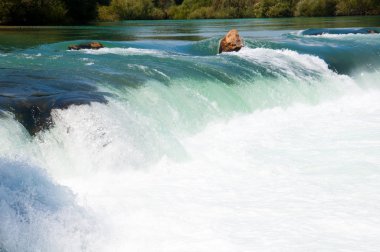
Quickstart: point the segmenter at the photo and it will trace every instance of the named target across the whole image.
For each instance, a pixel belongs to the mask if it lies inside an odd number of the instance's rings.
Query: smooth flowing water
[[[176,21],[149,21],[108,23],[85,27],[0,27],[0,251],[219,251],[377,251],[380,246],[380,35],[368,32],[379,32],[380,17],[356,17],[350,18],[271,19]],[[219,39],[231,28],[237,28],[245,41],[245,47],[239,52],[217,54]],[[67,46],[94,40],[104,43],[106,49],[67,51]]]

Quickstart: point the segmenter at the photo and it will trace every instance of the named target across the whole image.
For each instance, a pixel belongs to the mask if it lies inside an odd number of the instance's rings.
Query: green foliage
[[[266,17],[267,17],[267,13],[270,7],[275,5],[275,0],[264,0],[257,2],[254,6],[254,10],[253,10],[255,17],[261,18]]]
[[[334,16],[336,11],[336,0],[301,0],[296,6],[295,15],[298,16]]]
[[[253,12],[255,17],[260,17],[258,18],[267,17],[289,17],[293,15],[293,6],[292,1],[287,0],[289,1],[283,0],[284,1],[268,0],[262,0],[255,4]]]
[[[119,20],[119,18],[115,12],[112,8],[111,6],[98,6],[98,19],[102,21],[115,21]]]
[[[346,15],[376,15],[380,14],[380,0],[0,0],[0,23],[19,24],[57,24],[84,23],[96,19],[104,21],[129,20],[136,19],[197,19],[222,18],[279,17],[302,16],[323,16]]]
[[[50,23],[55,24],[65,22],[65,18],[67,10],[64,4],[59,0],[1,0],[0,7],[0,23],[21,24],[41,24]]]
[[[168,13],[170,18],[177,19],[188,19],[211,18],[232,18],[253,17],[253,10],[254,0],[185,0],[181,5],[177,6],[173,6],[170,8]]]
[[[188,9],[183,7],[184,6],[180,5],[178,6],[173,6],[168,9],[168,16],[172,19],[187,19],[187,16],[190,14]]]
[[[137,19],[149,19],[150,15],[154,8],[153,3],[149,0],[142,0],[138,1],[134,0],[113,0],[111,3],[111,8],[119,19],[123,20],[132,19],[132,20]]]
[[[154,6],[158,8],[159,9],[167,9],[172,5],[174,4],[174,0],[153,0],[153,2]]]
[[[67,15],[71,22],[78,23],[84,23],[90,20],[94,20],[97,16],[97,0],[62,0],[63,2],[67,7],[68,11]]]
[[[337,9],[336,14],[339,15],[364,15],[379,14],[380,12],[380,1],[378,0],[339,0],[336,7]]]
[[[228,17],[237,18],[248,17],[252,17],[253,12],[253,8],[255,1],[251,0],[221,0],[221,8],[220,10],[226,9],[228,14]]]
[[[57,24],[80,23],[84,23],[95,19],[97,15],[97,7],[96,9],[97,0],[0,0],[0,23],[13,24],[35,25],[36,24]]]
[[[271,17],[288,17],[292,16],[292,9],[289,3],[276,3],[275,5],[270,7],[266,13],[266,16]]]
[[[150,18],[156,20],[167,19],[167,15],[168,16],[166,11],[167,10],[158,8],[154,7],[150,15]]]
[[[102,21],[128,20],[145,19],[166,19],[168,15],[168,8],[174,4],[174,0],[112,0],[110,6],[98,6],[98,10],[99,14],[98,19]]]
[[[194,18],[206,18],[203,16],[207,15],[209,15],[205,12],[211,10],[206,7],[210,7],[212,2],[211,0],[184,0],[182,4],[177,6],[172,6],[168,11],[168,16],[173,19],[189,19],[191,15]]]
[[[212,7],[200,7],[189,14],[188,17],[190,19],[208,19],[213,18],[212,11],[213,13]]]
[[[303,16],[322,16],[345,15],[365,15],[380,14],[380,0],[112,0],[109,6],[99,6],[99,20],[138,19],[163,19],[167,18],[174,19],[192,19],[215,18],[239,18],[262,17],[280,17]],[[78,0],[63,0],[66,1],[80,1]],[[100,1],[111,1],[109,0],[97,0]],[[94,0],[84,0],[87,1],[96,1]]]

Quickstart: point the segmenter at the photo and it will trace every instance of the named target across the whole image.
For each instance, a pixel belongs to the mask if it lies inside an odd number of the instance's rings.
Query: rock
[[[76,45],[71,45],[67,48],[70,50],[74,50],[87,49],[92,49],[96,50],[101,48],[105,48],[104,47],[101,43],[97,42],[89,42],[91,43],[87,43]]]
[[[370,30],[372,29],[368,30],[368,33],[371,34],[377,34],[380,33],[375,30]]]
[[[38,132],[48,129],[54,125],[54,122],[52,116],[54,112],[53,111],[58,109],[63,110],[68,108],[72,105],[89,105],[94,102],[106,104],[107,102],[105,97],[107,94],[89,90],[83,90],[76,92],[70,92],[59,94],[54,94],[42,96],[38,95],[33,95],[22,97],[13,96],[5,97],[1,97],[1,88],[0,90],[0,117],[9,117],[9,112],[13,114],[15,119],[22,124],[31,136],[35,136]]]
[[[243,41],[238,32],[236,29],[231,29],[226,35],[220,42],[219,49],[219,53],[223,52],[227,52],[238,51],[244,46],[243,43]]]

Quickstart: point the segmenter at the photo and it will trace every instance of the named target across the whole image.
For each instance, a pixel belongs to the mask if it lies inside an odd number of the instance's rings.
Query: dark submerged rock
[[[378,34],[379,32],[375,30],[369,29],[368,32],[370,34]]]
[[[43,130],[48,129],[55,124],[52,119],[52,111],[56,109],[66,109],[72,105],[92,104],[92,102],[107,103],[106,97],[111,94],[98,91],[86,81],[76,78],[71,78],[66,80],[61,77],[49,76],[53,74],[48,71],[39,70],[39,72],[22,69],[21,70],[9,69],[1,69],[0,80],[0,117],[9,116],[9,112],[13,114],[14,118],[21,123],[32,136]],[[12,80],[9,80],[9,76],[12,76]]]
[[[87,43],[75,45],[71,45],[67,48],[70,50],[74,50],[89,49],[97,50],[101,48],[105,48],[104,47],[101,43],[97,42],[89,42],[91,43]]]
[[[239,51],[244,45],[243,46],[243,41],[238,32],[236,29],[231,29],[220,42],[219,47],[219,53],[226,52]]]
[[[0,96],[0,109],[14,113],[14,118],[21,123],[32,136],[43,130],[48,129],[54,125],[51,114],[53,109],[66,109],[72,105],[89,105],[91,102],[108,103],[103,94],[99,93],[83,93],[78,95],[66,94],[59,96],[52,95],[42,97],[14,98],[8,98]]]

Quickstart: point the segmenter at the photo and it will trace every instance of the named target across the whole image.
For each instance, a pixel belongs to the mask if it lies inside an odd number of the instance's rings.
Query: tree
[[[47,24],[49,23],[56,24],[65,22],[65,18],[67,10],[63,2],[59,0],[1,0],[0,7],[0,22],[12,24],[20,24],[24,25],[37,24]]]
[[[281,2],[283,3],[277,3],[269,8],[266,13],[266,16],[269,17],[289,17],[293,15],[292,8],[290,4],[291,3],[285,3]]]
[[[97,0],[63,0],[68,9],[68,17],[72,20],[69,20],[75,23],[84,23],[88,21],[96,19],[97,15]]]
[[[337,4],[337,12],[336,10],[337,15],[362,15],[379,14],[380,6],[380,1],[378,0],[339,0]]]
[[[334,16],[336,11],[336,0],[301,0],[296,6],[295,15],[298,16]]]

